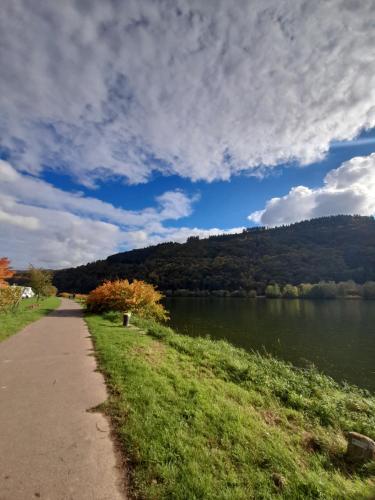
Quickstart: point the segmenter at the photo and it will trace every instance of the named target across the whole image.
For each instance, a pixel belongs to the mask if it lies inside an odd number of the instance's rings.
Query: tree
[[[309,283],[303,283],[298,286],[299,297],[302,298],[310,298],[312,287],[313,289],[313,285]]]
[[[333,282],[326,282],[322,281],[317,284],[313,285],[313,286],[309,294],[311,298],[318,299],[335,299],[338,295],[338,290],[337,285]]]
[[[375,299],[375,282],[373,281],[367,281],[363,286],[363,295],[365,299]]]
[[[278,284],[271,284],[267,285],[265,292],[266,297],[269,298],[280,298],[281,296],[281,292],[280,288]]]
[[[10,268],[10,262],[8,258],[7,257],[4,257],[0,258],[0,288],[6,287],[9,285],[8,284],[6,280],[10,278],[14,275],[14,273]]]
[[[164,320],[168,319],[168,314],[164,307],[160,302],[164,296],[155,289],[153,285],[135,279],[131,284],[127,279],[123,280],[108,281],[99,286],[88,295],[87,302],[87,306],[88,310],[94,312],[119,311],[124,313],[129,312],[133,312],[142,317]]]
[[[52,272],[30,266],[29,271],[29,283],[37,297],[37,301],[42,297],[53,295],[56,293],[56,288],[52,284]]]
[[[288,284],[284,286],[282,295],[284,299],[285,298],[291,299],[298,298],[299,292],[297,287],[289,284]]]
[[[352,280],[348,280],[348,281],[338,283],[337,286],[337,293],[339,297],[357,297],[361,295],[361,290],[359,285],[357,284]]]

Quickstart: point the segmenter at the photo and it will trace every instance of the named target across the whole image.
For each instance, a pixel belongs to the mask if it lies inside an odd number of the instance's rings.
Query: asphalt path
[[[102,375],[97,372],[92,343],[79,304],[63,298],[60,307],[49,315],[28,326],[17,334],[0,343],[0,500],[32,500],[38,498],[52,500],[116,500],[125,498],[122,466],[111,438],[109,423],[102,413],[90,410],[107,399],[106,389]]]

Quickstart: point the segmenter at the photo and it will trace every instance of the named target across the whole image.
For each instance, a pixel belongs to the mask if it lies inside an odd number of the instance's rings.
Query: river
[[[209,336],[214,339],[225,339],[233,344],[249,351],[253,350],[270,353],[276,357],[290,362],[297,366],[304,367],[314,364],[318,369],[339,381],[346,381],[375,392],[375,301],[347,300],[318,301],[300,300],[221,298],[181,298],[168,298],[165,304],[171,315],[170,325],[179,332],[193,336]]]

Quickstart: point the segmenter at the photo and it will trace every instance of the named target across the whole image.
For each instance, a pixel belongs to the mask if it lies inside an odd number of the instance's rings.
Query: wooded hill
[[[214,236],[204,239],[192,236],[185,244],[165,243],[150,247],[116,254],[105,259],[74,268],[56,271],[53,284],[61,291],[87,293],[105,280],[118,278],[141,279],[156,285],[163,291],[177,293],[182,289],[194,291],[241,290],[263,293],[267,284],[275,282],[285,284],[315,283],[324,280],[341,281],[352,280],[359,283],[375,279],[375,221],[373,217],[353,216],[331,216],[274,228],[249,228],[238,234]]]

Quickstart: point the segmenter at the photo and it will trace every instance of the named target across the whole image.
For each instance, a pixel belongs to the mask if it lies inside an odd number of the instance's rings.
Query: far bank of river
[[[313,364],[320,370],[339,381],[344,380],[375,392],[375,301],[349,300],[287,300],[279,299],[267,300],[261,299],[180,297],[166,299],[166,305],[171,315],[170,325],[179,332],[193,336],[209,336],[214,339],[226,339],[230,342],[249,351],[267,352],[281,359],[289,361],[298,366],[306,367]]]

